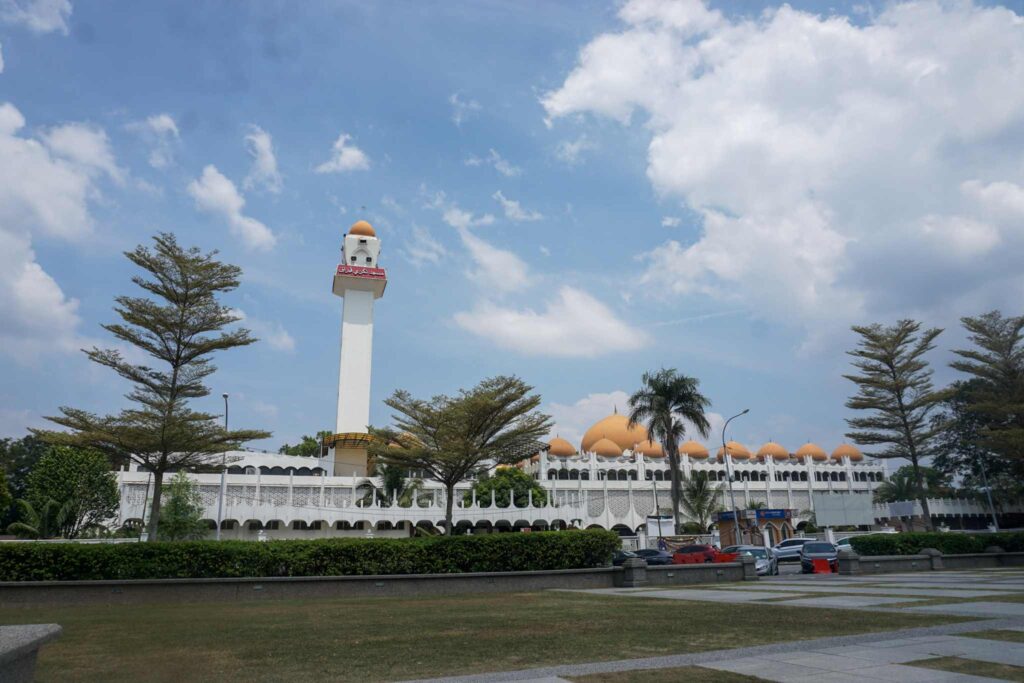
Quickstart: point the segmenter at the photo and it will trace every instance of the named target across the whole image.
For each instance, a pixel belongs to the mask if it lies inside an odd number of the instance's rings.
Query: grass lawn
[[[959,635],[989,640],[995,640],[1019,643],[1024,643],[1024,632],[1011,630],[991,630],[967,632]]]
[[[578,683],[695,683],[754,683],[763,679],[696,666],[688,666],[678,668],[598,674],[582,676],[562,677]]]
[[[964,621],[950,616],[814,609],[750,604],[695,603],[553,592],[421,598],[382,598],[115,606],[77,606],[3,610],[1,623],[59,623],[66,629],[63,637],[41,650],[37,681],[177,681],[192,680],[249,681],[319,680],[372,681],[516,669],[545,665],[674,654],[835,635],[882,631]]]
[[[1024,667],[1008,665],[955,657],[943,657],[939,658],[928,659],[909,662],[905,665],[997,679],[1024,683]]]

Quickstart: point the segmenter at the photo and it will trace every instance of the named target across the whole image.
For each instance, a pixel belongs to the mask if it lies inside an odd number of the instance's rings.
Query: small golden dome
[[[350,227],[348,235],[349,234],[370,237],[376,237],[375,231],[371,224],[364,220],[359,220]]]
[[[619,447],[616,443],[606,438],[601,438],[595,443],[593,445],[590,450],[599,456],[608,457],[621,457],[623,449]]]
[[[833,459],[838,461],[847,456],[851,462],[858,462],[863,460],[864,456],[860,450],[853,446],[845,443],[839,446],[833,451],[832,456]]]
[[[775,442],[767,442],[757,452],[757,456],[761,459],[771,458],[777,460],[786,460],[790,457],[787,449]]]
[[[810,457],[816,461],[824,461],[828,459],[828,454],[819,446],[813,443],[808,442],[798,449],[795,454],[797,457],[804,458]]]
[[[574,456],[578,453],[569,441],[557,436],[548,442],[549,448],[548,452],[550,456],[561,457],[569,457]]]
[[[735,441],[729,441],[726,445],[729,455],[731,455],[734,460],[744,460],[752,458],[749,450],[741,444]],[[720,447],[717,452],[717,456],[721,462],[723,458],[723,448]]]
[[[627,416],[615,413],[592,425],[584,434],[581,445],[581,449],[586,452],[594,451],[594,445],[600,440],[606,438],[616,444],[620,450],[632,449],[634,445],[649,439],[647,431],[642,425],[636,424],[631,429]]]
[[[680,445],[679,450],[680,455],[686,455],[691,458],[700,459],[709,458],[709,451],[705,446],[693,440],[690,440]]]
[[[638,444],[633,448],[634,452],[639,453],[647,457],[664,457],[665,455],[664,451],[661,445],[648,439]]]

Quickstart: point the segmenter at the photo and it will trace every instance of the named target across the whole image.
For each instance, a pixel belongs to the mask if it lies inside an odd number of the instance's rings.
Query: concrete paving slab
[[[787,683],[817,683],[821,682],[830,683],[862,683],[866,679],[860,675],[844,672],[829,672],[831,673],[818,674],[811,676],[792,678],[786,679]]]
[[[869,596],[851,595],[849,596],[829,596],[805,598],[782,601],[774,604],[792,606],[847,608],[856,608],[917,601],[921,598],[886,597],[880,596]]]
[[[885,665],[881,666],[864,668],[857,672],[857,676],[874,680],[895,681],[902,683],[971,683],[989,682],[1000,680],[984,677],[980,677],[932,669],[901,665]]]
[[[837,592],[865,595],[905,595],[913,597],[934,597],[967,598],[989,597],[995,599],[1002,594],[998,591],[936,588],[887,588],[852,586],[828,586],[787,584],[783,587],[773,584],[767,585],[744,585],[742,590],[767,591],[773,591],[782,590],[797,593],[822,593]]]
[[[980,601],[976,602],[956,603],[915,607],[907,608],[914,611],[970,616],[993,617],[1009,617],[1024,618],[1024,603]],[[794,601],[787,601],[788,605]]]
[[[656,598],[679,600],[701,601],[734,603],[739,602],[751,602],[776,598],[792,597],[790,593],[776,592],[747,592],[735,590],[676,589],[677,590],[647,591],[641,595],[633,594],[635,597]]]
[[[829,672],[817,668],[804,666],[757,657],[715,662],[711,662],[700,665],[706,668],[713,668],[718,670],[753,676],[767,680],[776,681],[790,681],[798,678],[820,676]]]
[[[812,652],[797,652],[791,653],[765,656],[765,658],[797,665],[811,667],[833,672],[853,671],[862,668],[867,665],[864,659],[848,657],[834,654],[828,654]]]

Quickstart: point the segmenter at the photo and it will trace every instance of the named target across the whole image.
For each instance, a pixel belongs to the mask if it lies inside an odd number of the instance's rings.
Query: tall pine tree
[[[857,384],[858,392],[845,403],[849,409],[868,412],[869,416],[846,419],[851,431],[845,435],[859,445],[883,447],[870,455],[877,458],[904,458],[910,461],[913,471],[916,496],[921,504],[926,528],[933,529],[923,478],[922,460],[932,455],[934,438],[944,427],[929,419],[930,414],[946,396],[945,392],[934,391],[931,379],[933,372],[923,356],[934,347],[933,341],[943,330],[934,328],[921,332],[921,323],[911,320],[902,320],[889,327],[876,324],[851,328],[861,337],[857,348],[847,353],[855,359],[852,364],[860,372],[843,376]]]
[[[216,251],[204,254],[197,248],[182,249],[172,234],[163,233],[155,236],[153,250],[141,245],[124,255],[145,272],[131,280],[155,298],[119,296],[114,309],[124,323],[102,325],[109,333],[155,360],[157,366],[129,362],[118,350],[93,348],[85,352],[92,361],[111,369],[134,386],[126,396],[133,405],[114,415],[100,416],[78,408],[60,407],[61,415],[46,418],[70,431],[37,431],[38,435],[49,442],[87,446],[104,452],[115,462],[134,461],[152,472],[154,489],[149,519],[149,540],[157,539],[163,480],[166,472],[220,464],[215,455],[241,446],[246,441],[270,437],[270,432],[255,430],[224,431],[219,415],[193,411],[188,402],[211,393],[204,382],[216,369],[209,360],[213,353],[251,344],[257,341],[246,328],[224,329],[241,320],[231,309],[220,304],[217,297],[238,287],[241,268],[215,260]]]

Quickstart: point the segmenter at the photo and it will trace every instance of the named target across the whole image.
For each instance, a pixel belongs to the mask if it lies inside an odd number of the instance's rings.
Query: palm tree
[[[716,486],[712,485],[707,473],[698,471],[683,480],[680,496],[680,503],[683,511],[690,517],[694,519],[701,528],[701,533],[706,533],[710,524],[711,518],[719,507],[718,496],[721,489],[721,485]]]
[[[643,386],[629,398],[629,421],[631,426],[644,422],[650,439],[661,443],[668,458],[671,475],[671,495],[675,527],[678,533],[680,526],[679,508],[681,475],[679,465],[678,445],[686,433],[686,422],[690,423],[700,436],[706,438],[709,432],[710,426],[705,416],[705,409],[711,404],[699,391],[699,380],[680,374],[674,369],[662,369],[655,373],[644,373],[642,378]]]
[[[16,503],[19,513],[19,521],[13,523],[8,526],[7,532],[22,538],[36,539],[60,536],[60,529],[72,515],[73,501],[67,501],[62,505],[52,498],[45,501],[38,511],[28,500],[18,499]]]

